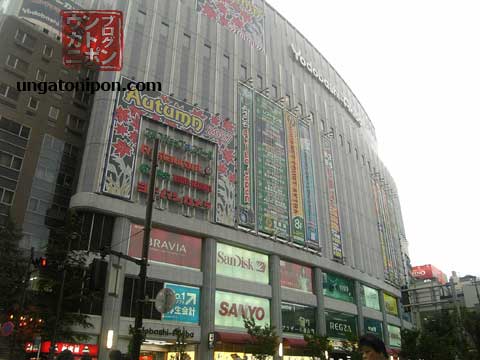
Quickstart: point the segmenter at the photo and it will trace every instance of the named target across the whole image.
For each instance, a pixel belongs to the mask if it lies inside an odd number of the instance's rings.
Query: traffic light
[[[48,263],[47,258],[45,257],[40,257],[36,258],[32,258],[32,264],[36,267],[41,269],[45,269],[47,267]]]
[[[105,286],[108,264],[106,261],[99,259],[94,259],[90,266],[90,272],[89,289],[95,291],[102,290]]]
[[[47,258],[45,257],[41,257],[39,263],[40,267],[42,268],[46,268],[47,266]]]

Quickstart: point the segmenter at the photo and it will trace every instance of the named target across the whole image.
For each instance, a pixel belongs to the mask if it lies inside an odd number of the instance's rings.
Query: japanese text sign
[[[186,286],[169,283],[165,283],[165,288],[172,289],[175,293],[176,301],[172,310],[162,315],[162,320],[176,322],[199,323],[200,295],[200,289],[195,287]]]
[[[69,68],[77,68],[86,65],[99,70],[108,71],[116,71],[121,70],[122,66],[123,36],[123,19],[122,12],[110,10],[97,10],[93,11],[79,10],[61,10],[62,26],[63,65]]]

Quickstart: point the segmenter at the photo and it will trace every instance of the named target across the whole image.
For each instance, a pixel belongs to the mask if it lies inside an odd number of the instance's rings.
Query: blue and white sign
[[[200,288],[169,283],[165,283],[164,287],[171,289],[175,292],[176,301],[171,311],[163,314],[162,320],[176,322],[199,323],[200,295]]]

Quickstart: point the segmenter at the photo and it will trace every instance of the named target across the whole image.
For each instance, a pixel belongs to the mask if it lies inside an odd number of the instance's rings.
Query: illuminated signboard
[[[389,336],[390,346],[394,347],[401,348],[401,328],[393,325],[388,324],[388,330]]]
[[[364,285],[361,286],[362,296],[362,302],[364,306],[377,310],[380,310],[379,292],[377,290]]]
[[[268,256],[263,254],[227,245],[221,243],[217,243],[217,257],[216,270],[217,274],[230,277],[267,284],[269,283]]]
[[[70,343],[60,342],[56,342],[55,347],[55,353],[58,354],[65,350],[70,350],[73,355],[77,355],[81,356],[83,355],[87,355],[95,357],[98,355],[98,345],[94,344]],[[46,341],[41,343],[40,352],[49,354],[51,343],[50,341]],[[34,344],[30,342],[26,344],[25,349],[26,352],[38,352],[38,345],[34,345]]]
[[[215,326],[232,327],[240,328],[244,329],[244,318],[254,318],[256,325],[263,326],[270,324],[270,303],[268,299],[219,291],[216,291],[215,300]]]
[[[280,274],[281,286],[312,293],[312,268],[293,263],[282,260],[280,262]]]
[[[326,312],[326,319],[327,335],[329,338],[347,340],[354,340],[357,336],[357,319],[355,315],[333,312]]]
[[[354,304],[355,300],[354,284],[353,280],[329,273],[323,272],[323,291],[324,295],[338,300],[348,301]]]
[[[294,304],[286,303],[282,302],[281,306],[282,316],[282,332],[305,334],[315,334],[315,308],[313,307]]]
[[[398,316],[398,312],[397,299],[394,297],[385,293],[384,292],[384,297],[385,311],[389,314],[396,316]]]
[[[364,328],[366,333],[369,333],[374,335],[378,337],[383,340],[383,324],[381,321],[367,318],[364,318]]]
[[[162,321],[179,322],[193,323],[198,324],[199,322],[200,300],[200,289],[196,287],[187,286],[169,283],[165,283],[164,287],[171,289],[175,292],[176,302],[172,309],[168,312],[162,315]]]

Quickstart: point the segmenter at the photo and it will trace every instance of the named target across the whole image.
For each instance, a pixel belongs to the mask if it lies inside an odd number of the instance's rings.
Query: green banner
[[[352,341],[357,338],[357,320],[355,315],[346,314],[342,313],[330,312],[326,312],[326,317],[327,337],[334,339],[339,339]]]
[[[374,335],[383,340],[383,324],[381,321],[367,318],[364,318],[364,325],[365,333],[373,334]]]
[[[289,206],[288,195],[287,166],[285,146],[285,132],[282,109],[275,103],[261,95],[256,94],[255,99],[256,126],[255,141],[256,145],[257,183],[257,212],[258,230],[268,234],[275,234],[280,237],[288,238],[289,234]]]
[[[380,310],[379,295],[379,294],[378,290],[369,287],[364,285],[363,284],[361,288],[362,294],[362,304],[367,307],[370,308],[377,310]]]
[[[239,178],[238,185],[238,190],[239,208],[237,213],[238,219],[238,224],[251,229],[255,229],[255,193],[254,184],[253,161],[253,146],[254,142],[253,135],[253,94],[252,90],[245,86],[239,84],[238,101],[239,101],[238,108],[239,119],[238,120],[238,174]]]
[[[354,284],[353,280],[352,280],[339,276],[329,273],[323,272],[323,293],[325,296],[333,298],[339,300],[355,303],[355,297]]]

